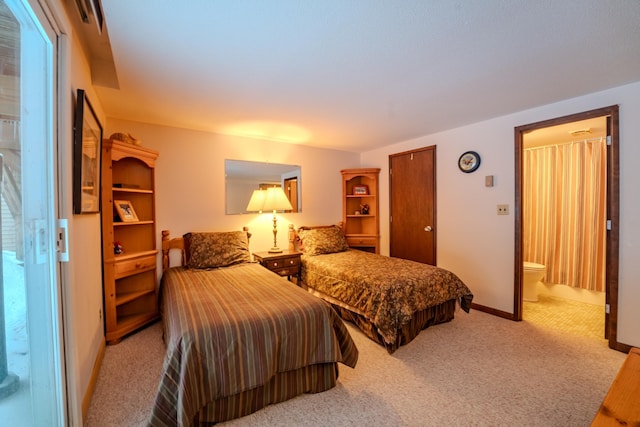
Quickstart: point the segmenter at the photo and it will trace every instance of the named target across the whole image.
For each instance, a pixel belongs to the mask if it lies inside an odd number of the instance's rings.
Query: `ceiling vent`
[[[81,19],[83,23],[88,24],[90,23],[90,15],[93,15],[95,21],[97,26],[98,32],[100,34],[102,33],[103,17],[100,0],[75,0],[76,5]]]
[[[585,129],[581,129],[569,131],[569,134],[572,136],[579,136],[589,134],[592,132],[590,128],[583,128]]]

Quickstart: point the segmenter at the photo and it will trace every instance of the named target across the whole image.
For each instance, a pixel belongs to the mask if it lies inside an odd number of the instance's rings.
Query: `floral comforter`
[[[365,317],[374,324],[386,343],[394,343],[399,330],[410,321],[414,313],[456,299],[465,312],[469,312],[473,295],[467,286],[453,273],[445,269],[404,259],[390,257],[350,249],[346,251],[320,255],[302,255],[302,281],[311,290],[328,297],[329,300]]]

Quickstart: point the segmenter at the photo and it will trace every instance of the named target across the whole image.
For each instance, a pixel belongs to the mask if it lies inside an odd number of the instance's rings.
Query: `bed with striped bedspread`
[[[218,422],[247,415],[269,404],[286,400],[302,393],[322,392],[335,386],[338,374],[338,362],[355,368],[358,351],[341,319],[330,305],[255,263],[245,263],[233,266],[208,270],[173,267],[164,272],[161,287],[161,304],[165,341],[167,348],[161,379],[149,423],[153,426],[187,426]]]

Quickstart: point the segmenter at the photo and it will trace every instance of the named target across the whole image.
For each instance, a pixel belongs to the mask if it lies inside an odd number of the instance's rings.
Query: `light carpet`
[[[384,349],[367,338],[351,324],[346,324],[361,353],[355,370],[341,365],[337,387],[323,393],[299,396],[289,401],[270,406],[248,416],[221,424],[231,426],[517,426],[585,426],[589,425],[626,355],[608,348],[606,342],[537,325],[529,321],[514,322],[473,310],[469,314],[459,311],[453,321],[426,329],[412,342],[390,355]],[[164,351],[160,324],[156,323],[115,345],[108,346],[85,426],[143,426],[150,411],[159,378]]]

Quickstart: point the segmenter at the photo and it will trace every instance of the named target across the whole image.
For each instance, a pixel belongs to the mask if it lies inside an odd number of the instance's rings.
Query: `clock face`
[[[461,171],[468,173],[475,171],[479,167],[480,163],[480,158],[479,154],[474,151],[467,151],[461,155],[458,161],[458,165]]]

